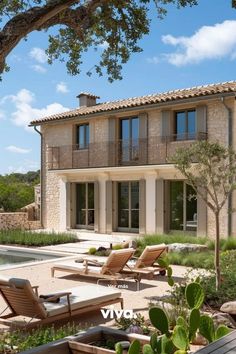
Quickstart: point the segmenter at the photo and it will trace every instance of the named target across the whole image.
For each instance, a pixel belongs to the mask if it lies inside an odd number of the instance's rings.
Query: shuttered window
[[[176,112],[175,115],[175,130],[174,132],[176,141],[177,140],[192,140],[196,138],[196,111],[197,110],[193,109],[192,110],[188,110]]]
[[[77,149],[88,149],[89,145],[89,139],[90,141],[89,134],[89,124],[82,124],[77,126],[76,137],[76,141]]]

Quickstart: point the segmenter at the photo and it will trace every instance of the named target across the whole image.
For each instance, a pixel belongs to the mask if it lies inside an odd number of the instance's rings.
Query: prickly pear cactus
[[[158,307],[152,307],[149,311],[149,317],[151,322],[153,326],[157,329],[163,334],[169,334],[169,323],[168,318],[164,310]]]
[[[128,354],[139,354],[141,349],[141,344],[139,340],[134,340],[131,344],[128,351]]]
[[[187,350],[189,345],[188,334],[187,330],[183,327],[178,325],[176,325],[173,331],[172,338],[173,343],[175,346],[177,348],[181,350]]]
[[[154,352],[150,344],[145,344],[143,347],[143,354],[154,354]]]
[[[123,349],[122,345],[118,342],[117,344],[116,342],[115,348],[116,354],[122,354],[123,353]]]
[[[191,309],[195,308],[198,309],[202,306],[204,300],[205,294],[204,296],[204,291],[202,287],[199,283],[195,282],[191,282],[193,283],[188,284],[185,291],[185,295],[188,305],[190,308]]]
[[[191,341],[195,338],[197,330],[198,330],[200,322],[200,313],[199,309],[195,308],[193,308],[190,313],[189,320],[189,341]]]
[[[205,337],[208,341],[210,343],[214,341],[215,337],[215,333],[213,319],[207,315],[203,315],[200,317],[199,332],[199,333]]]

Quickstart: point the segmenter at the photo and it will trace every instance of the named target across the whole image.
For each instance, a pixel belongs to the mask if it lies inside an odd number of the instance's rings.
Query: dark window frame
[[[176,111],[174,113],[174,140],[196,140],[196,136],[197,132],[196,128],[196,108],[190,108],[188,109]],[[185,126],[184,133],[178,133],[177,130],[177,117],[179,113],[184,113],[185,115]],[[190,132],[189,129],[188,114],[192,112],[194,112],[195,114],[195,130],[194,132]]]
[[[134,115],[130,116],[120,117],[119,122],[119,160],[121,163],[123,165],[137,162],[139,160],[140,136],[139,138],[140,132],[140,117],[137,115]],[[128,121],[129,137],[124,139],[122,136],[124,135],[122,131],[122,122],[124,121]],[[136,119],[138,122],[138,136],[136,137],[133,136],[133,125],[132,121]]]
[[[90,131],[89,123],[81,123],[83,124],[76,125],[76,149],[79,150],[87,150],[89,148],[90,138]],[[80,131],[78,131],[82,128],[80,127],[84,127],[84,131],[83,136],[84,142],[83,146],[81,146],[80,141]],[[87,132],[87,128],[88,130],[88,135]]]

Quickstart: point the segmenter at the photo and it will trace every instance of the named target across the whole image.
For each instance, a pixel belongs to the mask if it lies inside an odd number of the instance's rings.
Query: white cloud
[[[151,64],[157,64],[161,62],[160,58],[156,56],[149,58],[147,58],[147,62]]]
[[[100,45],[99,43],[99,47],[103,49],[107,49],[109,47],[109,43],[106,41],[102,42]]]
[[[36,108],[32,106],[35,101],[35,97],[34,93],[26,89],[22,89],[15,95],[10,95],[3,97],[0,101],[0,105],[8,102],[9,100],[15,107],[13,112],[11,115],[12,121],[16,126],[23,127],[27,130],[34,131],[28,127],[29,122],[33,120],[42,118],[51,115],[67,111],[70,110],[59,103],[55,102],[50,104],[43,108]]]
[[[15,166],[11,166],[13,165],[8,166],[8,173],[25,173],[29,171],[34,171],[40,169],[40,167],[39,162],[27,159],[22,160],[24,161],[19,161],[19,163]]]
[[[66,84],[67,83],[61,82],[57,84],[56,87],[56,91],[60,93],[63,93],[64,94],[69,92],[69,90]]]
[[[227,21],[210,26],[203,26],[191,36],[187,37],[185,36],[175,37],[169,34],[161,37],[164,44],[176,47],[175,51],[171,53],[162,55],[162,59],[163,59],[176,66],[181,66],[189,64],[196,64],[205,60],[214,59],[230,58],[231,60],[236,59],[236,20],[225,20]],[[151,58],[153,64],[159,62],[157,57]]]
[[[14,153],[25,154],[29,153],[32,150],[28,149],[22,148],[12,145],[11,145],[9,146],[8,146],[5,148],[6,150]]]
[[[0,120],[7,118],[6,117],[6,115],[4,111],[0,110]]]
[[[33,65],[30,67],[35,71],[39,73],[42,73],[43,74],[47,72],[46,68],[41,65],[37,64]]]
[[[37,47],[33,47],[35,48],[32,48],[29,54],[31,58],[35,59],[38,62],[42,64],[47,62],[48,58],[45,52],[46,51],[42,49]]]

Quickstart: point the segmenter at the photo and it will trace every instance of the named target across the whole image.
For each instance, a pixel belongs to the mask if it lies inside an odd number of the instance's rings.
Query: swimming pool
[[[59,253],[55,253],[47,251],[30,249],[31,248],[27,248],[19,247],[21,248],[13,247],[9,246],[9,247],[4,246],[0,246],[0,270],[5,269],[11,268],[18,265],[27,265],[36,262],[51,260],[52,260],[66,256],[64,255]]]

